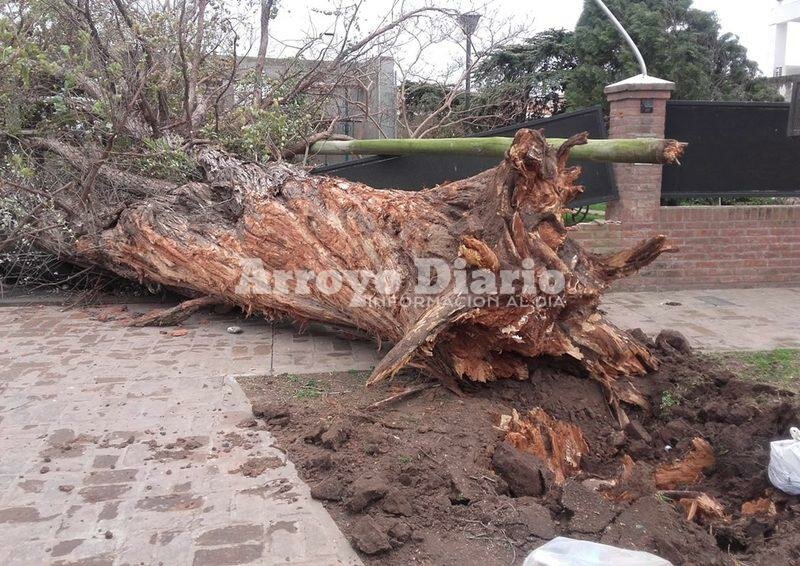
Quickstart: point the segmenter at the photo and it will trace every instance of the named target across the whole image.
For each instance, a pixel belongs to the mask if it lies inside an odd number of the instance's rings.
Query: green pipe
[[[310,152],[315,154],[334,155],[360,154],[365,155],[400,155],[417,154],[440,155],[470,155],[502,158],[510,146],[513,138],[503,137],[466,137],[460,138],[417,139],[371,139],[340,141],[320,141],[311,145]],[[669,163],[676,162],[685,144],[671,140],[648,138],[637,139],[611,139],[589,140],[587,144],[574,146],[570,151],[570,159],[575,160],[587,160],[605,162],[630,163]],[[548,138],[548,143],[553,147],[558,148],[565,140],[558,138]]]

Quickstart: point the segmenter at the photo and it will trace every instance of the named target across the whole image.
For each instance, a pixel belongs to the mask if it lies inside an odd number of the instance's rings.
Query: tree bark
[[[210,146],[199,148],[196,159],[205,173],[205,182],[192,182],[155,194],[151,192],[125,208],[111,227],[78,238],[74,252],[85,263],[96,263],[131,279],[158,283],[193,296],[208,296],[272,318],[288,317],[356,328],[395,345],[373,371],[369,384],[389,378],[403,367],[414,367],[454,389],[464,381],[489,382],[500,379],[529,379],[543,358],[570,362],[602,385],[622,424],[627,421],[619,401],[645,406],[645,400],[625,378],[652,370],[657,362],[639,342],[607,321],[598,311],[602,292],[616,279],[634,272],[670,249],[664,236],[657,236],[621,253],[603,257],[588,253],[569,237],[562,220],[563,207],[579,193],[579,168],[566,166],[570,148],[587,143],[583,133],[553,149],[539,131],[520,130],[500,165],[477,176],[417,192],[382,190],[334,178],[312,175],[285,162],[266,166],[238,160]],[[525,270],[546,278],[550,269],[562,274],[566,284],[558,303],[539,304],[536,293],[518,281],[491,296],[496,302],[481,306],[481,291],[459,289],[454,279],[432,296],[417,288],[418,258],[433,258],[461,267],[473,279],[479,275],[497,281],[506,271]],[[363,290],[362,282],[345,277],[339,292],[327,293],[316,284],[304,289],[295,280],[284,290],[277,284],[280,271],[308,270],[320,279],[325,274],[363,271],[398,274],[399,286],[384,294],[372,282]]]

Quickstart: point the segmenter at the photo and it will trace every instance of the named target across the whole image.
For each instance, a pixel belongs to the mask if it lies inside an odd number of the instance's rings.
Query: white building
[[[791,83],[800,79],[800,54],[790,54],[794,57],[787,62],[787,46],[789,33],[792,28],[790,24],[800,22],[800,0],[778,0],[777,5],[773,8],[769,23],[775,28],[775,42],[773,74],[780,86],[781,92],[788,100],[791,94]]]

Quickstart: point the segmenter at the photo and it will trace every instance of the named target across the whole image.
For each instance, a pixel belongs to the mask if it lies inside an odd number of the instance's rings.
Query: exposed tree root
[[[777,515],[777,509],[774,501],[766,497],[762,497],[754,500],[744,502],[741,506],[741,515],[746,516],[753,516],[772,517]]]
[[[693,438],[692,443],[692,449],[681,459],[671,463],[661,465],[655,470],[654,479],[656,487],[663,489],[674,489],[680,486],[691,486],[701,481],[703,472],[714,466],[715,460],[713,449],[708,442],[701,438]]]
[[[572,424],[554,419],[541,408],[536,407],[521,418],[515,409],[511,415],[503,417],[501,428],[507,431],[505,441],[520,450],[533,454],[547,464],[557,485],[562,485],[566,479],[575,475],[580,471],[581,457],[589,451],[580,428]]]
[[[426,383],[421,385],[405,389],[402,391],[372,404],[365,408],[371,410],[381,409],[429,389],[440,386],[438,383]]]
[[[706,493],[701,493],[695,496],[678,499],[678,503],[685,511],[687,521],[695,521],[703,524],[721,521],[726,522],[730,519],[726,516],[723,506],[717,501]]]

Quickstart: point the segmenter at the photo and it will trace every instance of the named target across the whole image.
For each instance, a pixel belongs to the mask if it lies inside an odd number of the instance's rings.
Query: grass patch
[[[665,495],[665,494],[658,492],[655,494],[655,498],[659,501],[663,503],[669,503],[671,502],[670,498]]]
[[[324,381],[319,380],[313,377],[300,376],[295,374],[285,374],[284,379],[290,386],[293,396],[299,399],[315,399],[326,393],[330,385]]]
[[[670,391],[667,391],[662,394],[661,398],[660,407],[663,410],[667,410],[672,407],[676,406],[680,403],[680,399]]]
[[[295,392],[295,397],[299,399],[314,399],[322,395],[324,393],[319,390],[306,387],[302,387]]]
[[[768,351],[744,352],[729,352],[710,355],[724,364],[742,378],[779,385],[793,389],[800,389],[800,349],[781,348]]]
[[[348,370],[348,374],[356,380],[360,382],[366,382],[371,373],[371,370],[356,370],[352,369]]]
[[[583,222],[590,222],[594,220],[600,220],[605,219],[606,207],[606,203],[601,203],[597,204],[593,204],[588,207],[588,211],[584,211],[581,207],[576,214],[568,213],[564,214],[563,219],[566,225],[571,226]]]
[[[690,391],[692,384],[690,379],[685,382],[681,383],[670,389],[663,391],[660,398],[659,407],[662,412],[668,413],[675,407],[679,406],[687,397]]]

